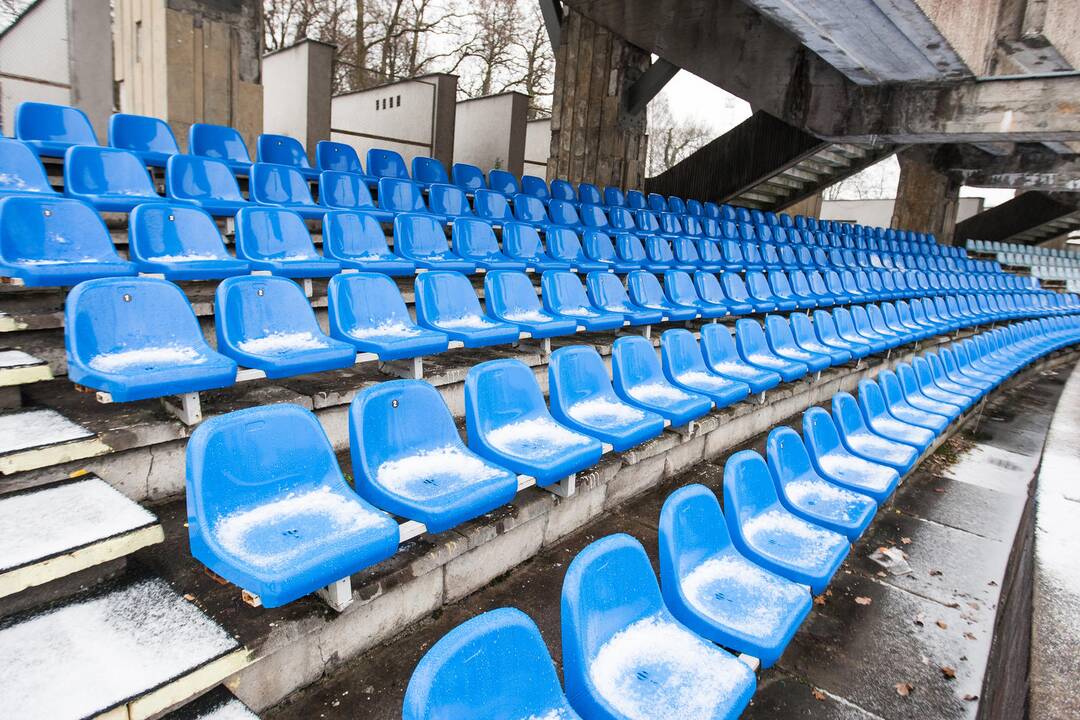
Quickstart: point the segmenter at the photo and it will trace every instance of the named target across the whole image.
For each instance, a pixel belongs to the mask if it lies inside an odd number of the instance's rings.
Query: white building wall
[[[308,58],[309,46],[306,42],[264,56],[262,69],[263,91],[263,133],[286,135],[297,139],[304,143],[307,136]]]
[[[852,200],[823,200],[820,216],[823,219],[845,221],[875,227],[890,227],[895,203],[895,199],[888,198],[884,199]],[[957,223],[983,210],[983,198],[975,197],[960,198],[957,214]]]
[[[0,71],[5,77],[0,76],[0,133],[10,136],[14,131],[14,115],[17,104],[26,100],[63,104],[70,103],[70,79],[68,61],[67,0],[43,0],[32,8],[0,38]]]
[[[486,172],[492,169],[506,170],[519,176],[523,169],[528,97],[515,91],[500,94],[472,99],[457,103],[455,124],[454,155],[455,162],[468,163],[479,167]]]
[[[524,163],[524,173],[541,177],[546,177],[548,159],[550,154],[551,134],[551,122],[549,118],[529,121],[526,126],[525,156]]]
[[[333,97],[331,105],[331,140],[354,146],[363,161],[369,148],[381,148],[395,150],[401,154],[408,164],[415,156],[430,156],[431,152],[436,94],[435,84],[421,80],[407,80],[371,89]]]

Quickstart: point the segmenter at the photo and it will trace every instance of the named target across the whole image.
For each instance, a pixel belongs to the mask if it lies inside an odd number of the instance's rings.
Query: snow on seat
[[[337,261],[324,258],[318,254],[303,219],[289,209],[252,206],[241,210],[236,217],[236,251],[239,258],[249,261],[253,270],[267,272],[289,278],[304,278],[329,277],[340,271],[340,265]]]
[[[424,524],[429,532],[439,533],[510,502],[517,492],[517,474],[481,458],[464,445],[450,412],[438,391],[425,381],[395,379],[364,389],[353,399],[349,412],[349,429],[353,474],[357,491],[368,501],[395,514]]]
[[[95,146],[78,145],[69,148],[64,158],[64,191],[67,196],[88,202],[101,212],[112,212],[127,213],[140,204],[151,202],[164,202],[165,198],[158,194],[146,167],[136,155],[124,150]]]
[[[313,413],[296,405],[278,404],[246,409],[211,418],[196,428],[188,444],[186,480],[189,537],[192,555],[219,576],[258,596],[264,607],[279,607],[357,572],[394,554],[399,540],[398,524],[388,515],[370,506],[347,485],[327,436]]]
[[[813,312],[813,323],[817,338],[822,344],[828,348],[850,353],[853,358],[859,360],[872,354],[873,350],[865,339],[846,339],[841,337],[831,314],[827,310],[818,309]]]
[[[540,339],[574,334],[577,330],[577,322],[571,319],[559,318],[549,313],[545,312],[530,278],[525,273],[506,270],[497,270],[486,274],[484,282],[484,294],[488,315],[496,320],[517,326],[521,331],[529,333],[533,338]]]
[[[679,623],[666,607],[646,553],[638,541],[624,533],[601,538],[581,551],[571,563],[563,580],[561,608],[563,669],[567,696],[581,717],[615,720],[725,720],[736,718],[750,701],[757,683],[749,666]]]
[[[713,319],[723,317],[729,314],[729,310],[727,306],[706,302],[698,294],[691,275],[685,271],[677,270],[669,270],[664,273],[664,288],[667,299],[676,306],[695,308],[698,314],[703,318]]]
[[[535,623],[525,614],[514,608],[500,608],[479,615],[459,625],[437,641],[418,663],[410,678],[403,703],[402,720],[506,720],[510,718],[526,720],[581,720],[567,702],[546,646]]]
[[[852,491],[870,496],[880,503],[890,496],[901,478],[895,469],[852,454],[843,444],[833,420],[827,411],[819,407],[811,407],[804,412],[802,429],[804,442],[815,470],[822,478]]]
[[[738,319],[736,323],[735,340],[737,350],[743,361],[752,366],[778,373],[787,383],[803,377],[809,373],[809,366],[803,362],[776,355],[769,346],[761,325],[751,319]]]
[[[781,504],[765,461],[755,452],[746,449],[730,456],[725,464],[723,489],[726,518],[732,541],[741,554],[767,569],[791,580],[809,586],[815,595],[823,593],[832,577],[849,552],[850,546],[846,536],[807,521],[790,512]]]
[[[955,419],[964,412],[959,399],[954,402],[944,400],[939,393],[928,394],[922,387],[912,367],[906,363],[898,363],[892,371],[898,380],[908,403],[922,410],[946,416],[951,420]],[[1010,369],[1006,374],[1012,374]]]
[[[633,304],[629,297],[621,279],[613,273],[602,271],[589,272],[586,278],[586,286],[591,303],[596,307],[604,311],[622,315],[632,325],[649,325],[661,322],[663,318],[663,312],[655,309],[649,309]]]
[[[815,331],[815,323],[808,314],[798,313],[792,313],[788,318],[793,339],[799,349],[829,358],[832,365],[842,365],[852,360],[853,356],[850,351],[836,347],[831,347],[820,341]]]
[[[665,375],[671,383],[684,390],[708,396],[719,409],[743,400],[751,394],[751,388],[747,383],[712,372],[706,364],[702,355],[700,347],[690,331],[683,329],[672,329],[664,332],[660,339],[662,363]]]
[[[319,203],[328,209],[345,210],[362,210],[370,214],[381,223],[389,223],[393,221],[394,213],[377,207],[372,198],[369,187],[363,176],[354,173],[324,170],[319,177]]]
[[[538,486],[550,485],[597,463],[604,452],[601,443],[591,436],[570,429],[556,421],[549,412],[533,370],[517,360],[502,359],[485,362],[470,368],[465,381],[465,413],[469,447],[480,456],[520,474],[534,477]]]
[[[391,276],[413,276],[417,270],[415,264],[393,253],[389,248],[378,216],[373,212],[363,209],[354,211],[341,210],[326,213],[322,228],[323,251],[327,259],[339,262],[343,268],[377,272]]]
[[[870,429],[877,434],[888,439],[914,446],[921,452],[925,451],[933,442],[936,436],[935,432],[927,428],[899,420],[890,413],[881,389],[875,381],[865,378],[858,383],[858,399],[863,418]]]
[[[328,316],[331,337],[354,345],[358,351],[375,353],[381,361],[405,359],[444,352],[448,348],[449,337],[444,333],[420,327],[412,319],[395,282],[382,273],[360,272],[333,276],[328,285]]]
[[[901,442],[891,440],[877,434],[868,427],[854,397],[847,392],[840,392],[833,395],[831,402],[832,416],[842,442],[849,452],[870,461],[894,468],[902,475],[908,471],[918,459],[920,452],[917,447]]]
[[[92,278],[136,275],[135,265],[122,259],[117,253],[104,223],[98,213],[82,202],[58,197],[35,196],[5,196],[0,201],[0,276],[14,279],[26,286],[71,286]]]
[[[586,273],[598,271],[610,271],[609,267],[603,262],[591,260],[585,253],[576,230],[565,227],[550,227],[545,234],[545,242],[548,252],[555,260],[567,263],[575,270],[582,273]]]
[[[765,319],[765,335],[769,347],[776,356],[786,360],[805,363],[813,372],[820,372],[830,367],[832,363],[832,357],[828,354],[821,354],[805,350],[796,344],[791,328],[786,317],[779,315],[768,315]]]
[[[629,404],[660,415],[668,420],[675,427],[683,426],[709,412],[714,404],[707,396],[676,387],[665,377],[655,350],[650,340],[642,337],[628,336],[616,339],[612,348],[612,381],[615,392],[621,399]]]
[[[285,208],[298,214],[306,220],[322,220],[327,208],[314,202],[306,176],[298,169],[287,165],[280,165],[262,162],[252,163],[249,184],[249,194],[252,202],[261,205]]]
[[[812,607],[812,598],[806,587],[763,568],[744,557],[732,544],[725,519],[715,494],[703,485],[693,484],[674,491],[664,502],[659,521],[659,561],[662,592],[666,605],[677,620],[701,636],[727,648],[757,657],[765,668],[777,661]]]
[[[70,292],[65,303],[65,342],[67,351],[68,375],[72,382],[109,393],[114,401],[123,402],[225,387],[235,383],[237,366],[234,361],[212,350],[204,338],[194,313],[183,292],[176,286],[164,280],[141,277],[137,278],[102,278],[83,282]]]
[[[853,541],[859,537],[872,520],[877,509],[877,502],[867,495],[855,492],[826,481],[816,472],[801,437],[789,427],[777,427],[769,433],[766,445],[768,466],[782,504],[794,514],[813,523],[845,535]]]
[[[753,312],[753,307],[748,303],[734,301],[725,294],[721,284],[714,273],[699,270],[694,273],[694,283],[698,296],[704,304],[712,306],[722,307],[728,315],[745,315]]]
[[[435,217],[424,213],[404,212],[397,215],[394,220],[394,251],[421,269],[444,270],[471,273],[476,272],[476,264],[461,257],[449,248],[443,227]]]
[[[898,377],[891,371],[886,370],[879,373],[876,380],[881,390],[890,414],[898,420],[930,430],[939,435],[950,423],[950,417],[917,407],[908,402]],[[950,352],[947,348],[944,352]]]
[[[556,260],[547,254],[541,242],[536,228],[523,222],[513,221],[502,224],[502,235],[503,249],[508,257],[524,262],[531,269],[542,272],[554,270],[570,270],[570,263]],[[478,205],[481,197],[487,197],[502,198],[498,194],[487,191],[478,191]]]
[[[601,310],[592,305],[579,277],[574,273],[567,271],[546,271],[541,278],[541,295],[545,308],[548,312],[561,318],[574,320],[589,331],[611,330],[622,326],[625,318],[620,314]]]
[[[324,334],[302,289],[293,280],[278,277],[250,275],[223,280],[215,291],[215,327],[218,351],[235,360],[240,366],[262,370],[270,379],[351,367],[356,362],[356,348],[350,343],[334,339]]]
[[[490,223],[473,218],[459,218],[453,223],[451,244],[454,252],[466,260],[485,270],[525,270],[527,264],[523,261],[510,258],[501,251],[493,229]]]
[[[298,171],[306,181],[315,181],[319,180],[319,170],[311,167],[307,154],[301,142],[295,138],[285,135],[264,133],[259,135],[256,146],[257,163],[262,163],[283,165],[291,167]]]
[[[22,141],[0,137],[0,197],[11,195],[27,195],[49,197],[56,197],[60,195],[51,186],[41,162],[30,147]]]
[[[946,380],[940,380],[935,376],[927,359],[920,357],[914,357],[911,362],[911,367],[924,394],[935,399],[952,404],[958,405],[966,410],[974,404],[979,396],[978,391],[959,385],[951,384]]]
[[[230,256],[213,218],[202,208],[162,203],[140,205],[132,211],[129,221],[129,255],[140,271],[147,274],[161,274],[170,281],[210,280],[249,274],[251,267],[249,262]]]
[[[550,405],[553,416],[562,423],[578,431],[585,433],[613,446],[616,451],[622,452],[660,434],[664,428],[664,418],[660,415],[625,402],[615,393],[603,361],[595,349],[590,346],[573,346],[557,349],[551,356],[548,367]]]
[[[241,209],[253,205],[242,195],[233,171],[224,161],[195,155],[178,154],[169,157],[165,167],[166,188],[170,198],[200,207],[215,217],[233,217]]]
[[[251,170],[252,161],[243,138],[237,130],[231,127],[202,123],[193,123],[189,129],[188,152],[193,155],[209,157],[225,162],[236,175],[248,175]]]
[[[115,113],[109,119],[108,135],[110,146],[135,153],[145,164],[154,167],[165,168],[169,159],[180,152],[175,136],[168,123],[159,118],[133,114]]]
[[[66,150],[77,145],[95,146],[99,144],[96,134],[86,114],[80,109],[69,106],[36,102],[22,102],[16,107],[14,120],[15,130],[14,136],[33,149],[39,156],[64,157]]]
[[[468,277],[460,273],[445,271],[431,271],[419,275],[415,281],[415,309],[418,323],[424,327],[447,334],[453,340],[459,341],[469,348],[512,343],[519,339],[520,332],[515,325],[494,320],[484,315],[475,291]]]
[[[667,297],[657,277],[649,271],[643,270],[634,270],[627,275],[627,285],[630,298],[634,304],[652,310],[658,310],[663,313],[665,320],[678,321],[693,319],[699,315],[699,309],[695,306],[677,304]]]

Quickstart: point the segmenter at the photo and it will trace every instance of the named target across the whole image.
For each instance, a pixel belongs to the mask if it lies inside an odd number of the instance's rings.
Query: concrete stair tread
[[[0,387],[10,387],[53,379],[52,373],[49,367],[47,361],[21,350],[0,349]]]
[[[51,408],[36,407],[0,413],[0,474],[8,474],[45,465],[82,459],[107,452],[109,448],[101,442],[96,433]]]
[[[165,716],[162,720],[258,720],[258,716],[253,712],[223,686],[219,686],[180,709]]]

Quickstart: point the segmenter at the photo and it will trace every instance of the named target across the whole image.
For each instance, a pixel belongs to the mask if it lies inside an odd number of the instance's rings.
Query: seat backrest
[[[621,188],[610,186],[604,188],[604,204],[609,207],[626,207],[626,199]]]
[[[741,362],[736,347],[734,338],[726,326],[716,323],[702,325],[700,346],[703,356],[709,365],[715,366],[724,363]]]
[[[447,184],[434,184],[429,187],[428,200],[432,212],[449,217],[458,218],[465,216],[470,216],[474,214],[464,190],[456,186]]]
[[[27,145],[18,140],[0,137],[0,196],[4,193],[36,193],[44,195],[57,195],[56,191],[51,187],[41,162]]]
[[[792,350],[796,349],[796,344],[786,317],[780,315],[770,314],[765,317],[765,324],[766,336],[772,348],[776,350],[785,349]]]
[[[867,431],[864,419],[855,398],[847,392],[836,392],[831,399],[831,406],[834,422],[840,432],[846,436]]]
[[[260,162],[252,165],[249,190],[253,200],[263,204],[302,205],[315,205],[307,182],[301,173],[294,167]]]
[[[523,175],[521,179],[521,192],[545,201],[551,197],[550,189],[545,179],[536,176],[528,175]]]
[[[730,455],[724,466],[724,478],[723,489],[725,513],[730,530],[734,536],[752,517],[779,507],[779,498],[765,461],[758,453],[751,450],[744,450]]]
[[[450,179],[444,166],[440,160],[434,158],[421,156],[417,156],[412,159],[412,177],[415,181],[427,184],[432,184],[437,183],[446,184],[450,184]]]
[[[467,192],[473,192],[483,189],[487,189],[487,182],[483,172],[480,168],[474,165],[463,163],[454,163],[451,169],[452,182]]]
[[[435,218],[428,214],[416,213],[401,213],[394,218],[394,230],[395,252],[403,256],[412,258],[446,254],[449,248],[442,227]]]
[[[648,383],[659,383],[667,385],[656,351],[650,340],[641,336],[628,336],[617,338],[612,348],[612,378],[614,386],[625,389]]]
[[[503,317],[517,313],[527,313],[542,312],[542,306],[531,280],[523,271],[496,270],[486,273],[484,282],[485,302],[489,311]]]
[[[661,336],[661,350],[663,367],[667,370],[670,377],[675,377],[691,372],[710,373],[704,361],[700,348],[692,333],[688,330],[678,328],[665,331]]]
[[[613,262],[617,260],[617,256],[615,248],[609,235],[601,230],[590,229],[585,231],[582,241],[582,246],[586,255],[591,259]]]
[[[630,296],[636,304],[653,306],[663,304],[665,298],[663,290],[657,277],[650,272],[643,270],[636,270],[629,273],[627,277],[627,285]]]
[[[306,260],[319,258],[303,220],[297,213],[282,208],[260,207],[247,207],[237,213],[235,239],[237,256],[249,259],[290,260]]]
[[[230,258],[216,224],[211,216],[200,208],[162,203],[147,203],[135,207],[129,218],[129,251],[132,260],[213,260]]]
[[[188,150],[190,154],[205,156],[238,163],[250,164],[252,161],[246,145],[240,133],[234,128],[225,126],[201,123],[194,123],[189,130],[189,141]]]
[[[756,321],[748,318],[736,320],[736,330],[735,335],[736,343],[741,355],[745,357],[757,353],[771,354],[769,350],[763,329]]]
[[[276,134],[261,134],[257,140],[257,161],[261,163],[269,163],[285,165],[302,168],[310,168],[311,166],[304,148],[300,141],[289,136]]]
[[[720,281],[725,294],[729,299],[738,302],[745,302],[749,296],[742,279],[736,272],[725,272],[721,274]]]
[[[324,256],[336,259],[373,259],[379,257],[388,257],[392,255],[387,243],[385,234],[377,218],[372,214],[363,210],[353,211],[340,210],[327,213],[324,217],[322,235]]]
[[[548,211],[550,217],[553,222],[559,225],[577,225],[582,222],[576,208],[571,202],[556,198],[549,200]]]
[[[448,271],[430,271],[417,276],[414,286],[417,318],[431,324],[465,318],[480,317],[484,314],[474,289],[467,276],[461,273]]]
[[[319,141],[316,146],[316,166],[323,171],[346,172],[360,174],[365,174],[356,150],[351,146],[344,143],[329,141]]]
[[[367,151],[366,166],[369,174],[378,178],[394,178],[406,180],[411,179],[402,156],[396,151],[378,148],[372,148]]]
[[[571,408],[579,402],[592,399],[604,399],[619,402],[614,393],[605,364],[595,349],[590,346],[570,346],[557,349],[551,356],[548,369],[550,403],[553,414],[557,417],[572,416]]]
[[[70,194],[85,195],[119,195],[127,197],[146,197],[150,199],[160,199],[145,165],[131,152],[112,148],[84,145],[69,147],[65,155],[64,168],[65,188]]]
[[[502,241],[505,254],[515,259],[530,259],[544,253],[544,249],[541,243],[538,232],[535,227],[526,223],[514,221],[504,224],[502,230]]]
[[[300,286],[292,279],[270,276],[245,275],[227,278],[218,285],[215,294],[215,329],[219,351],[234,357],[236,351],[255,352],[245,347],[245,343],[274,335],[289,336],[300,346],[325,347],[324,336],[309,302]]]
[[[184,154],[175,154],[169,158],[166,164],[166,187],[170,196],[179,199],[208,199],[232,202],[245,202],[234,174],[224,162],[210,158]]]
[[[550,307],[559,308],[574,308],[591,306],[584,287],[576,274],[568,271],[548,271],[542,274],[541,282],[542,288],[541,296]]]
[[[515,217],[520,221],[545,225],[551,222],[547,212],[547,209],[542,200],[533,196],[523,193],[513,196],[514,213]]]
[[[82,110],[74,107],[45,103],[24,101],[16,107],[15,118],[15,137],[21,140],[69,143],[75,145],[98,145],[98,140],[89,119]]]
[[[475,213],[480,217],[495,223],[509,223],[513,221],[514,217],[506,197],[500,193],[485,189],[477,189],[474,193],[474,203]]]
[[[675,583],[706,560],[730,548],[731,543],[725,519],[716,495],[708,488],[700,484],[691,484],[680,488],[668,496],[662,507],[659,522],[659,536],[661,575],[666,588],[668,583]]]
[[[488,444],[487,437],[490,432],[510,424],[535,419],[552,419],[533,370],[520,361],[512,359],[498,359],[474,365],[468,372],[464,386],[466,425],[470,448],[483,447]]]
[[[591,204],[598,205],[602,204],[602,197],[599,189],[595,184],[582,182],[578,186],[578,200],[583,204]]]
[[[378,191],[379,207],[396,213],[413,212],[426,213],[428,209],[424,201],[419,185],[411,180],[384,176],[378,182]]]
[[[700,300],[689,272],[677,270],[669,270],[664,273],[664,287],[669,299],[676,303],[695,306]]]
[[[454,222],[452,229],[452,246],[455,252],[463,257],[481,257],[501,254],[500,248],[492,226],[483,220],[471,218],[460,218]]]
[[[119,261],[114,244],[100,215],[93,208],[78,200],[55,197],[14,196],[0,199],[0,263],[25,263],[34,264],[98,260]]]
[[[766,443],[767,464],[771,475],[778,487],[783,487],[792,483],[821,481],[822,479],[814,468],[803,440],[796,431],[789,427],[781,426],[770,431]]]
[[[174,133],[168,124],[160,118],[132,114],[116,113],[110,117],[108,133],[110,146],[121,149],[145,152],[156,152],[174,155],[180,152]]]
[[[322,171],[319,177],[319,203],[327,207],[347,209],[374,208],[375,206],[368,187],[363,178],[355,173],[334,171]]]
[[[545,236],[545,240],[548,252],[551,257],[568,262],[576,262],[584,259],[584,252],[575,230],[563,227],[548,228]]]
[[[409,335],[416,327],[396,283],[387,275],[371,272],[358,272],[334,275],[328,283],[328,312],[331,335],[338,338],[344,338],[359,331],[377,329],[384,334],[396,334]]]

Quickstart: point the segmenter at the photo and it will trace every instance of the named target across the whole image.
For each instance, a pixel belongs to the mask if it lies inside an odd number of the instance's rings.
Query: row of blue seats
[[[660,583],[640,542],[625,534],[612,535],[593,542],[572,561],[563,580],[561,605],[564,694],[539,629],[524,613],[510,607],[474,617],[448,633],[425,654],[412,674],[404,699],[403,720],[491,720],[514,717],[638,720],[657,717],[689,717],[713,720],[738,717],[757,689],[753,672],[728,652],[754,655],[767,667],[776,661],[812,608],[811,593],[820,594],[877,508],[911,465],[898,459],[919,457],[956,417],[1021,368],[1044,355],[1080,341],[1080,325],[1033,321],[990,333],[989,342],[915,391],[886,400],[897,379],[890,372],[860,383],[858,401],[845,392],[832,398],[832,414],[815,407],[803,413],[803,439],[792,428],[774,428],[767,440],[767,460],[749,450],[731,455],[724,468],[724,510],[711,490],[701,485],[684,486],[666,499],[659,520]],[[877,479],[881,492],[874,496],[837,480],[834,468],[852,468],[852,477]],[[947,349],[915,359],[938,368],[953,352]]]

